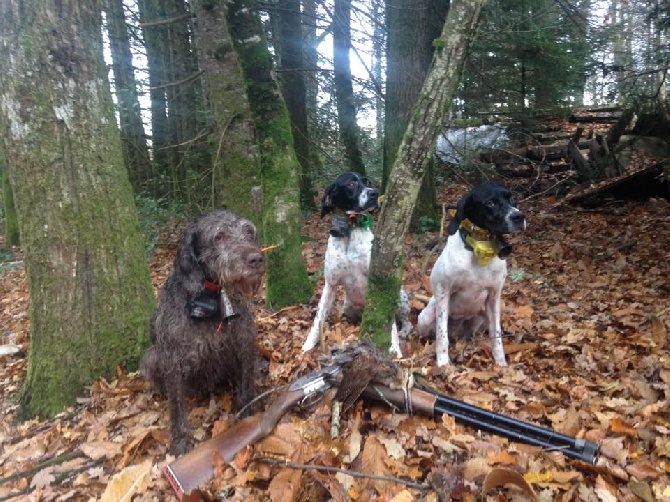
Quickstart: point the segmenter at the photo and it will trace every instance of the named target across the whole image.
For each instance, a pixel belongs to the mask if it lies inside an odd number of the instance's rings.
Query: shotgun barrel
[[[428,415],[439,416],[446,414],[452,416],[462,424],[518,442],[542,447],[548,450],[555,450],[563,452],[568,457],[583,461],[592,465],[596,462],[599,449],[599,445],[584,439],[572,437],[553,430],[477,407],[441,394],[436,391],[414,388],[409,389],[407,393],[401,389],[391,389],[382,385],[374,384],[365,389],[364,395],[380,400],[385,400],[407,411],[418,410]],[[407,402],[408,396],[411,401],[411,409]]]

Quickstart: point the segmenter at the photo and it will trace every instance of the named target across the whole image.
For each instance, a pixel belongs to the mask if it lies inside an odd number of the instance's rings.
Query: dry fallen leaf
[[[135,495],[143,494],[149,486],[151,482],[150,471],[151,473],[152,463],[149,459],[141,464],[133,465],[127,467],[122,471],[114,476],[106,488],[101,497],[100,502],[130,502]]]
[[[272,479],[268,488],[268,494],[272,502],[290,502],[296,499],[301,487],[302,470],[285,468],[280,470],[278,474]],[[298,447],[291,457],[291,461],[300,464],[304,461],[302,447]]]
[[[630,464],[625,467],[626,472],[639,480],[644,480],[655,479],[659,477],[661,473],[657,467],[647,462],[637,462]]]
[[[534,490],[523,476],[517,472],[509,469],[501,468],[494,468],[487,474],[482,487],[482,495],[486,495],[492,490],[510,484],[514,485],[521,489],[530,500],[537,500],[537,496]]]
[[[93,442],[83,443],[80,447],[81,451],[90,458],[95,460],[104,457],[104,458],[111,459],[121,454],[123,445],[120,443],[108,441],[91,441]]]
[[[364,444],[362,452],[362,462],[361,471],[367,474],[382,476],[388,476],[390,473],[387,467],[388,457],[386,450],[376,437],[372,435],[367,438]],[[375,488],[380,494],[391,487],[393,483],[383,480],[371,479],[366,482]]]

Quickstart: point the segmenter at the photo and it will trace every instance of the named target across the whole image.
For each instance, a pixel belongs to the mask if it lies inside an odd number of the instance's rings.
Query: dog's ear
[[[460,199],[457,205],[456,215],[452,218],[448,226],[448,235],[454,235],[458,230],[462,221],[466,219],[465,212],[465,208],[470,198],[470,193],[467,196]]]
[[[334,206],[333,205],[332,198],[335,193],[337,188],[335,184],[330,184],[325,190],[324,195],[322,199],[321,206],[321,213],[320,217],[322,218],[333,210]]]
[[[183,276],[187,282],[185,285],[189,293],[194,294],[201,289],[205,279],[203,268],[199,258],[200,254],[198,247],[198,242],[196,226],[192,224],[186,228],[175,258],[175,268],[179,268]]]

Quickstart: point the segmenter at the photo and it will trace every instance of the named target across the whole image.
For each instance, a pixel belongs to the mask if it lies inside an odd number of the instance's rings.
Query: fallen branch
[[[16,472],[6,477],[0,479],[0,485],[16,479],[19,479],[25,477],[29,477],[46,468],[56,465],[78,458],[87,456],[80,450],[75,450],[73,451],[64,453],[46,460],[24,471]]]
[[[369,474],[359,472],[330,466],[324,466],[308,464],[300,464],[282,460],[265,457],[252,459],[258,462],[281,466],[293,469],[304,470],[316,470],[326,472],[342,473],[357,478],[364,478],[376,480],[388,481],[400,484],[404,484],[408,487],[423,490],[427,490],[431,488],[429,484],[419,483],[392,476]]]

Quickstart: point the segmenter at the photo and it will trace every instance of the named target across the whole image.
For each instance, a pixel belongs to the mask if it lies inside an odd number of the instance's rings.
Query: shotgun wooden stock
[[[243,419],[221,434],[199,444],[190,452],[178,458],[168,465],[164,467],[163,471],[180,500],[213,476],[213,462],[216,451],[228,462],[231,462],[237,453],[245,447],[253,444],[270,434],[281,418],[285,414],[305,396],[303,388],[283,393],[271,404],[265,412]]]

